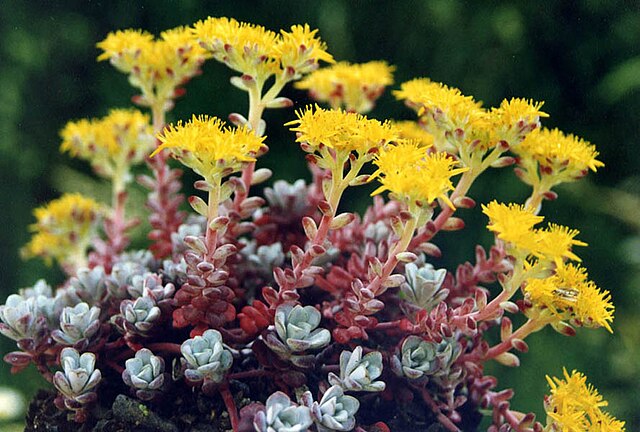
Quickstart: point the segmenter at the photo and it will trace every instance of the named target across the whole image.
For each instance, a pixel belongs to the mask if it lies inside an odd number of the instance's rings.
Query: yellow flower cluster
[[[544,279],[532,278],[527,279],[524,289],[525,296],[532,304],[535,309],[525,312],[530,316],[535,316],[539,320],[550,321],[553,326],[562,321],[569,321],[574,325],[579,327],[596,328],[603,327],[612,333],[612,326],[614,309],[609,291],[600,289],[591,281],[587,280],[587,274],[584,268],[570,264],[560,264],[552,275]]]
[[[298,79],[302,75],[310,72],[319,66],[318,61],[333,62],[332,56],[326,52],[326,45],[316,36],[317,30],[311,30],[308,25],[293,25],[290,32],[282,30],[279,35],[261,26],[240,22],[232,18],[220,17],[210,17],[194,24],[192,30],[195,40],[217,60],[224,63],[232,69],[249,76],[262,83],[272,75],[282,72],[286,73],[289,79]]]
[[[326,110],[317,106],[306,108],[297,112],[297,119],[286,124],[288,126],[298,125],[290,130],[297,132],[297,142],[304,143],[316,151],[321,147],[327,147],[334,150],[338,153],[348,156],[350,152],[356,152],[361,157],[372,150],[396,139],[395,131],[390,123],[368,118],[360,114],[348,112],[341,110]]]
[[[401,84],[401,89],[393,92],[398,100],[404,100],[406,105],[416,110],[419,116],[427,115],[434,120],[437,126],[449,132],[473,128],[486,121],[486,114],[480,103],[475,101],[472,96],[464,96],[459,89],[450,87],[441,83],[433,82],[427,78],[417,78]]]
[[[176,125],[169,125],[158,137],[161,143],[151,156],[153,156],[163,149],[169,149],[173,157],[196,172],[211,183],[218,184],[222,177],[242,169],[245,163],[255,161],[258,154],[265,149],[263,143],[265,137],[259,137],[247,128],[232,128],[226,127],[224,122],[215,117],[204,116],[195,116],[187,123],[180,122]]]
[[[566,259],[580,261],[579,257],[572,252],[573,246],[587,246],[584,242],[575,239],[579,231],[551,223],[546,229],[535,229],[534,226],[543,221],[543,217],[535,215],[532,211],[520,205],[514,204],[505,205],[494,201],[483,207],[483,211],[489,218],[488,229],[496,233],[497,237],[506,242],[508,253],[517,258],[517,265],[523,265],[528,276],[523,289],[525,297],[534,306],[525,313],[531,318],[557,326],[560,321],[570,320],[572,324],[582,327],[604,327],[610,332],[614,308],[608,291],[598,289],[594,283],[587,280],[586,270],[580,267],[565,263]]]
[[[374,106],[376,101],[382,94],[387,86],[393,83],[393,72],[395,68],[384,61],[373,61],[361,64],[351,64],[347,62],[340,62],[332,66],[315,71],[296,84],[296,88],[308,90],[312,98],[320,102],[327,103],[334,109],[342,108],[348,111],[363,113],[369,112]]]
[[[96,45],[103,51],[97,60],[108,60],[119,70],[129,75],[129,82],[142,91],[142,98],[135,100],[142,105],[151,105],[159,103],[167,103],[180,94],[175,90],[199,72],[200,67],[209,55],[197,42],[192,35],[191,29],[184,27],[178,27],[161,33],[160,38],[156,39],[149,33],[139,30],[130,29],[113,32]]]
[[[518,144],[532,131],[539,127],[541,117],[548,117],[547,113],[540,111],[543,103],[519,98],[513,98],[509,100],[504,99],[498,108],[492,108],[488,116],[493,134],[493,140],[506,142],[511,146]]]
[[[529,133],[521,144],[512,149],[519,156],[519,165],[524,169],[522,179],[527,183],[534,186],[541,181],[549,183],[549,187],[564,182],[570,182],[585,176],[589,170],[594,171],[605,165],[597,159],[598,153],[593,145],[586,141],[571,134],[566,135],[557,129],[550,130],[542,128]]]
[[[546,376],[546,378],[551,390],[551,394],[545,398],[545,410],[547,414],[547,430],[562,432],[625,432],[625,422],[616,419],[601,409],[609,405],[593,386],[587,383],[585,375],[574,370],[570,374],[563,368],[564,379]]]
[[[425,147],[414,141],[409,141],[383,147],[375,157],[374,164],[378,166],[378,170],[371,177],[378,178],[382,185],[374,191],[372,196],[388,189],[399,200],[410,204],[417,203],[429,205],[438,198],[443,200],[450,208],[455,209],[448,196],[448,192],[454,189],[450,178],[465,171],[469,168],[453,168],[459,163],[444,153],[435,153],[427,154]]]
[[[425,148],[434,146],[437,151],[441,151],[435,144],[435,139],[434,135],[428,132],[415,121],[394,121],[393,125],[399,138],[408,141],[415,141],[421,146]]]
[[[121,176],[127,177],[131,166],[141,163],[155,145],[155,141],[149,121],[149,117],[136,110],[115,109],[102,119],[81,120],[67,123],[61,132],[62,143],[60,148],[62,152],[67,152],[72,156],[89,161],[93,168],[98,174],[108,178],[115,179]],[[124,178],[125,183],[130,179]]]
[[[506,242],[509,253],[516,257],[525,258],[532,255],[541,260],[558,264],[566,258],[580,262],[580,258],[571,251],[573,246],[586,246],[586,243],[574,239],[580,231],[551,223],[546,229],[534,229],[534,226],[543,221],[544,217],[536,215],[529,209],[522,205],[514,204],[504,204],[493,201],[487,205],[482,205],[483,211],[489,218],[488,229],[496,234],[498,238]]]
[[[99,217],[103,211],[101,207],[96,201],[78,194],[65,194],[60,198],[53,200],[44,206],[34,209],[34,215],[37,222],[29,227],[34,234],[30,242],[23,248],[22,253],[24,257],[42,257],[49,265],[53,258],[63,264],[79,256],[83,256],[90,242],[95,235],[99,224]]]

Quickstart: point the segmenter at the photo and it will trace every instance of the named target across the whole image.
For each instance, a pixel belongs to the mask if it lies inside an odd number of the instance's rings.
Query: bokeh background
[[[37,260],[22,262],[17,251],[28,241],[28,225],[33,222],[32,209],[66,191],[93,192],[107,199],[106,189],[82,164],[58,153],[59,131],[68,119],[104,116],[110,107],[129,107],[133,89],[108,63],[97,63],[95,44],[115,29],[141,28],[154,33],[210,16],[230,16],[275,30],[306,22],[317,28],[336,59],[354,62],[383,59],[396,66],[396,84],[421,75],[456,87],[493,107],[504,98],[523,97],[545,101],[544,110],[551,115],[543,124],[582,136],[596,145],[606,166],[585,180],[558,188],[560,200],[543,205],[547,220],[577,228],[590,247],[578,250],[594,282],[611,291],[617,309],[613,336],[604,331],[579,330],[577,337],[567,338],[546,329],[528,339],[532,351],[521,356],[522,366],[514,370],[490,364],[502,388],[516,388],[513,408],[542,414],[542,397],[547,389],[544,374],[561,375],[562,366],[584,372],[610,403],[610,412],[627,422],[627,430],[640,430],[640,370],[640,129],[640,2],[634,1],[464,1],[442,0],[406,1],[197,1],[193,0],[101,1],[38,1],[0,0],[0,302],[13,292],[42,278],[55,285],[63,280],[61,273]],[[225,117],[231,112],[247,112],[246,95],[229,85],[230,70],[212,60],[204,66],[204,73],[188,85],[186,95],[169,115],[170,120],[184,119],[196,112]],[[292,134],[279,125],[293,118],[293,109],[266,112],[268,143],[273,150],[259,163],[275,171],[275,178],[293,179],[307,175]],[[491,237],[484,228],[486,221],[478,209],[459,213],[469,225],[463,233],[444,233],[436,238],[446,257],[434,264],[453,270],[458,263],[472,258],[475,244],[491,245]],[[508,168],[487,174],[473,186],[470,195],[482,204],[492,200],[523,202],[529,191]],[[32,370],[13,377],[4,363],[0,367],[0,384],[19,388],[27,398],[44,383]],[[378,118],[410,119],[414,116],[387,92],[371,115]],[[363,210],[368,194],[361,190],[348,196],[347,207]],[[284,91],[300,108],[309,102],[306,95],[289,87]],[[15,349],[11,341],[3,337],[0,341],[2,354]],[[140,190],[131,201],[140,209],[145,198]]]

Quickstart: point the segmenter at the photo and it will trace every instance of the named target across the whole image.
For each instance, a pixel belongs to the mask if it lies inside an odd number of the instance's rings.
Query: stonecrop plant
[[[624,424],[601,409],[607,404],[581,373],[563,371],[563,378],[547,378],[551,390],[544,401],[546,420],[511,408],[512,390],[500,390],[497,378],[485,374],[485,364],[492,361],[515,367],[526,357],[528,336],[549,327],[568,337],[583,328],[612,332],[614,312],[610,294],[589,279],[578,252],[585,245],[576,229],[545,222],[541,212],[545,200],[555,200],[557,184],[575,181],[603,166],[593,145],[580,138],[541,126],[543,103],[517,98],[507,100],[490,109],[455,88],[420,77],[404,83],[392,94],[416,113],[415,121],[378,120],[365,116],[393,80],[394,67],[381,60],[363,64],[336,63],[317,33],[305,23],[277,33],[233,18],[211,18],[164,32],[157,38],[142,30],[116,31],[97,44],[100,56],[125,75],[139,93],[132,101],[141,109],[115,109],[102,119],[71,121],[62,130],[61,151],[86,161],[113,186],[111,204],[70,193],[35,210],[34,235],[23,254],[59,264],[69,277],[55,288],[43,280],[10,296],[0,308],[0,332],[17,343],[18,349],[4,357],[16,373],[31,364],[58,390],[55,402],[67,421],[89,424],[129,421],[115,411],[127,397],[177,430],[204,430],[202,424],[214,424],[221,430],[269,432],[421,430],[437,422],[447,431],[476,430],[484,413],[489,431],[624,431]],[[279,93],[291,82],[321,105],[298,106],[287,125],[313,173],[311,183],[276,181],[257,197],[251,188],[270,179],[272,172],[258,161],[271,145],[264,116],[266,109],[291,108],[294,102]],[[199,113],[169,125],[164,119],[205,61],[221,62],[235,72],[230,84],[249,95],[248,113],[230,113],[227,121]],[[477,245],[474,261],[451,269],[435,268],[430,261],[443,253],[436,244],[438,232],[464,230],[464,221],[455,215],[458,208],[481,210],[496,241],[487,249]],[[498,197],[477,207],[472,195],[474,181],[487,170],[511,167],[532,192],[524,203],[505,203]],[[136,178],[149,192],[146,204],[151,228],[146,249],[130,250],[130,229],[139,222],[124,214],[134,166],[145,163],[149,172]],[[377,184],[369,209],[362,215],[343,210],[344,191],[372,182]],[[193,212],[185,212],[178,163],[197,174],[195,193],[187,199]],[[175,412],[189,408],[198,414],[187,423]],[[498,328],[500,341],[492,344],[491,329]]]

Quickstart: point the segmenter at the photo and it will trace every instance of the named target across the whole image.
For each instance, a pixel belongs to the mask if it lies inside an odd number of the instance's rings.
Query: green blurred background
[[[40,1],[0,0],[0,246],[0,301],[20,287],[31,285],[42,276],[54,285],[62,281],[62,274],[36,260],[22,262],[17,251],[27,241],[32,209],[68,190],[94,191],[106,198],[104,185],[89,175],[85,165],[58,153],[58,132],[68,119],[104,116],[110,107],[127,107],[134,92],[124,77],[107,63],[96,63],[96,43],[114,29],[141,28],[154,33],[210,16],[230,16],[275,30],[306,22],[317,28],[336,59],[354,62],[383,59],[396,66],[396,84],[421,75],[452,85],[490,106],[513,96],[545,101],[544,110],[551,115],[543,124],[577,134],[597,145],[606,166],[586,180],[559,188],[559,201],[545,204],[543,211],[548,220],[578,228],[589,247],[578,251],[596,284],[611,291],[617,310],[613,337],[604,330],[582,330],[571,340],[546,329],[528,339],[532,351],[521,356],[522,366],[512,371],[492,364],[488,367],[501,381],[500,388],[516,388],[513,408],[542,414],[542,398],[547,389],[544,374],[560,375],[563,366],[584,372],[610,403],[610,412],[627,422],[627,430],[639,430],[640,355],[640,163],[638,114],[640,110],[640,6],[638,1],[430,1],[229,1],[161,0],[129,2],[119,1]],[[205,65],[203,74],[187,86],[187,95],[180,100],[168,120],[188,118],[192,112],[226,117],[232,111],[247,113],[246,95],[228,84],[231,71],[212,61]],[[294,150],[293,135],[279,126],[293,117],[293,109],[266,113],[268,142],[272,150],[259,164],[275,170],[275,178],[293,179],[307,175],[300,151]],[[469,225],[463,233],[444,233],[436,239],[446,255],[438,264],[453,270],[458,263],[472,258],[474,244],[490,245],[491,237],[483,227],[486,222],[477,209],[459,212]],[[482,204],[492,199],[522,202],[529,193],[509,168],[487,174],[473,186],[470,195]],[[11,377],[5,363],[0,368],[0,383],[21,388],[28,396],[44,383],[32,371]],[[412,113],[386,93],[371,116],[380,118],[413,118]],[[347,207],[363,209],[368,194],[361,190],[348,196]],[[284,93],[302,107],[309,101],[304,94],[288,87]],[[15,349],[9,339],[0,339],[2,354]],[[145,197],[140,193],[132,201],[140,207]]]

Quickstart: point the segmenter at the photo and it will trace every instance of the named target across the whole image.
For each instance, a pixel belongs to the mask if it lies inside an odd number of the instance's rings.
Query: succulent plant
[[[360,404],[358,400],[351,396],[345,395],[342,387],[338,385],[334,385],[326,390],[319,402],[311,401],[311,392],[306,392],[303,396],[303,401],[311,410],[312,416],[319,432],[340,431],[351,431],[355,426],[356,422],[354,417],[359,408]]]
[[[143,348],[136,353],[134,358],[128,359],[125,363],[125,369],[122,373],[123,381],[129,386],[136,390],[136,396],[142,400],[149,400],[155,397],[165,382],[165,376],[164,372],[165,368],[164,361],[161,357],[153,355],[150,350]]]
[[[117,264],[121,264],[127,262],[135,263],[140,265],[148,271],[155,271],[158,266],[158,261],[149,250],[135,250],[122,253],[116,257],[115,262]]]
[[[449,292],[447,289],[440,289],[443,283],[447,273],[446,269],[440,269],[436,270],[431,264],[425,264],[419,267],[413,263],[408,263],[405,267],[405,274],[406,280],[401,286],[401,292],[409,302],[423,309],[430,310],[447,297]]]
[[[125,261],[114,264],[111,273],[105,282],[110,295],[118,299],[124,299],[130,296],[129,292],[136,276],[144,276],[149,274],[148,269],[138,262],[132,261]]]
[[[188,266],[184,258],[182,258],[177,262],[170,260],[164,260],[162,264],[162,273],[166,279],[173,281],[176,286],[180,286],[187,281],[187,272]]]
[[[174,253],[179,254],[183,254],[190,247],[184,242],[185,237],[190,236],[198,237],[204,234],[206,223],[206,218],[199,216],[190,216],[187,221],[179,226],[177,232],[171,233],[171,240]]]
[[[340,375],[339,377],[332,373],[329,373],[328,378],[330,384],[340,386],[347,391],[364,391],[375,392],[384,390],[386,386],[383,381],[374,381],[382,374],[382,356],[380,352],[374,351],[362,356],[362,347],[358,346],[352,352],[344,350],[340,355]]]
[[[135,334],[142,336],[147,336],[149,332],[161,316],[161,310],[156,304],[152,297],[144,296],[134,300],[124,299],[120,304],[120,314],[116,315],[112,318],[112,322],[118,327],[121,332]]]
[[[288,213],[294,216],[299,215],[303,215],[309,204],[307,198],[308,191],[304,180],[300,179],[291,184],[283,180],[275,181],[272,188],[265,188],[264,193],[266,199],[271,207]]]
[[[143,275],[135,275],[132,279],[131,285],[128,288],[129,295],[134,299],[144,296],[150,297],[157,303],[171,298],[175,291],[175,286],[171,283],[164,285],[162,279],[159,275],[152,273],[147,273]]]
[[[265,410],[257,413],[254,418],[254,427],[257,432],[299,432],[306,431],[312,424],[311,410],[305,406],[299,406],[290,400],[289,396],[282,392],[278,391],[269,396],[266,402]]]
[[[376,244],[388,238],[392,232],[391,228],[383,221],[378,221],[374,223],[367,225],[364,231],[365,238],[372,241]]]
[[[233,359],[231,353],[223,347],[222,336],[217,330],[210,329],[204,332],[201,336],[197,336],[182,343],[181,348],[182,355],[186,361],[187,368],[185,372],[185,376],[190,382],[211,381],[217,383],[221,382],[227,370],[231,367]]]
[[[413,380],[431,376],[439,376],[447,374],[453,362],[457,359],[459,352],[457,348],[457,344],[445,338],[439,343],[426,341],[418,336],[411,335],[406,338],[401,347],[401,358],[394,356],[391,361],[392,368],[397,375],[406,377]]]
[[[314,306],[302,306],[298,305],[284,304],[277,308],[275,316],[275,328],[278,336],[291,352],[300,352],[312,349],[320,348],[328,345],[331,339],[330,332],[322,328],[317,328],[321,319],[321,314]]]
[[[42,338],[43,334],[47,332],[47,322],[46,317],[41,310],[42,302],[47,299],[42,296],[30,297],[25,299],[22,295],[12,294],[7,299],[5,305],[0,306],[0,333],[13,340],[18,341],[25,339],[30,339],[36,341]]]
[[[95,368],[96,356],[92,353],[83,353],[81,356],[75,348],[64,348],[61,353],[60,360],[63,370],[56,372],[53,378],[53,382],[56,387],[64,397],[65,406],[69,409],[74,410],[95,400],[97,396],[94,390],[101,380],[101,374],[100,370]]]
[[[53,291],[51,287],[44,279],[40,279],[32,286],[34,287],[23,288],[19,290],[20,295],[25,298],[33,297],[42,296],[49,298],[53,297]]]
[[[246,257],[251,269],[264,276],[270,276],[274,267],[278,267],[283,264],[285,257],[281,243],[277,242],[270,245],[263,245],[256,247],[256,241],[251,241],[242,249],[241,253]]]
[[[90,339],[96,334],[100,327],[101,323],[99,320],[101,309],[95,306],[91,307],[86,303],[82,302],[72,307],[65,307],[60,315],[60,329],[53,330],[52,335],[53,339],[64,345],[75,345],[82,341],[85,349],[88,344]]]
[[[330,331],[318,327],[321,319],[320,313],[314,306],[305,306],[285,304],[278,307],[275,314],[275,334],[269,331],[264,338],[265,344],[281,358],[289,360],[298,367],[306,368],[313,364],[314,356],[304,353],[309,350],[321,348],[329,344],[331,337]]]
[[[91,306],[103,300],[107,293],[106,284],[106,275],[103,266],[97,266],[92,269],[82,268],[78,270],[76,276],[70,279],[70,286],[66,293],[73,299],[74,297],[78,300],[73,302],[73,305],[83,301]]]

